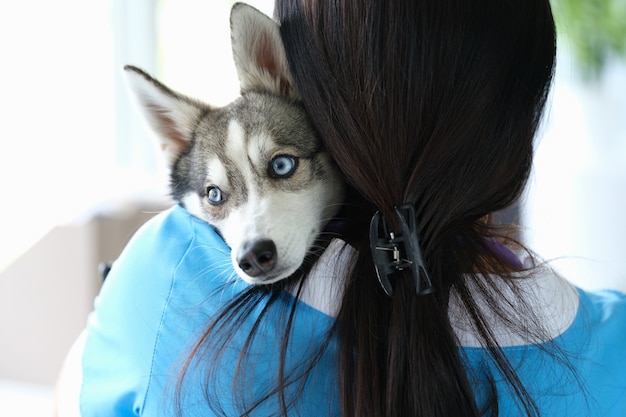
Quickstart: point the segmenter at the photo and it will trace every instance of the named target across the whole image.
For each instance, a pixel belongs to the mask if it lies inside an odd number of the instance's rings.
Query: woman
[[[551,84],[555,58],[555,30],[548,0],[489,1],[417,0],[363,1],[277,0],[276,14],[291,70],[305,106],[324,143],[346,179],[349,191],[334,232],[339,234],[306,277],[270,287],[205,288],[205,281],[220,281],[220,274],[205,268],[199,281],[198,265],[221,264],[228,249],[214,232],[192,220],[180,208],[146,228],[131,245],[118,267],[120,276],[146,275],[146,262],[132,269],[131,257],[158,258],[156,251],[132,255],[138,241],[156,241],[175,224],[190,228],[176,236],[193,236],[201,247],[212,249],[190,262],[163,266],[169,273],[192,277],[182,282],[120,284],[119,277],[103,290],[83,355],[82,415],[181,415],[494,416],[626,416],[626,297],[613,292],[591,294],[571,286],[510,239],[512,230],[493,222],[493,214],[516,202],[525,186],[532,163],[533,144]],[[162,253],[174,253],[190,243],[182,238],[158,249]],[[168,309],[154,309],[154,298],[168,298]],[[381,249],[399,249],[396,259],[378,255]],[[398,233],[401,243],[388,234],[389,229]],[[206,329],[198,339],[193,331],[199,328]],[[155,341],[145,349],[141,340]]]
[[[351,185],[370,206],[368,214],[380,209],[386,219],[394,219],[393,206],[408,202],[415,206],[422,249],[436,293],[415,298],[408,279],[398,279],[392,299],[377,291],[371,258],[363,250],[348,280],[337,325],[342,342],[340,370],[344,415],[480,415],[490,406],[490,413],[505,415],[594,415],[597,388],[576,364],[589,352],[557,343],[554,338],[580,323],[571,314],[576,310],[570,287],[542,268],[524,269],[493,241],[506,242],[503,229],[491,224],[487,217],[517,201],[529,175],[535,133],[540,122],[552,78],[555,55],[555,32],[549,1],[480,2],[454,1],[331,2],[286,0],[278,3],[277,12],[289,61],[306,108],[326,146]],[[549,375],[526,373],[522,357],[538,354],[535,359],[559,375],[564,386],[535,383]],[[600,414],[620,415],[626,406],[624,377],[611,383],[621,394],[609,400],[621,405],[603,410]],[[459,342],[484,347],[478,356],[472,347],[456,352],[459,335],[458,313],[468,325],[472,340]],[[618,361],[626,355],[623,337],[621,342],[607,340],[606,350]],[[538,344],[536,348],[507,348],[503,345]],[[586,311],[586,295],[581,293],[580,313]],[[469,377],[465,380],[462,368],[469,365]],[[546,307],[553,302],[560,307],[554,310]]]

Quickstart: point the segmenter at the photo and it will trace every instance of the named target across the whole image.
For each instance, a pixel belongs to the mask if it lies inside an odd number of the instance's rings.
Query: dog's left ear
[[[268,91],[281,96],[289,98],[299,99],[300,95],[289,70],[285,50],[280,35],[278,24],[255,8],[243,3],[236,3],[231,10],[231,31],[233,55],[241,86],[242,95],[249,91]]]
[[[209,106],[171,90],[142,70],[136,67],[128,65],[124,67],[127,83],[136,98],[140,108],[144,114],[149,125],[156,134],[168,162],[172,164],[191,146],[193,139],[193,132],[200,117],[212,110]]]

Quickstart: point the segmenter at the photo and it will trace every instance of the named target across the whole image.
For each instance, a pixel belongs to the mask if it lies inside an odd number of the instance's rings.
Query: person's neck
[[[493,288],[493,292],[484,293],[479,290],[477,285],[468,281],[474,300],[485,318],[485,322],[489,323],[501,346],[514,346],[551,340],[564,332],[572,323],[576,315],[578,307],[578,293],[574,287],[549,268],[544,266],[533,269],[532,272],[521,272],[514,274],[515,280],[508,282],[497,275],[486,276]],[[336,317],[339,309],[344,289],[345,278],[351,261],[357,254],[355,248],[336,238],[313,267],[300,293],[300,301],[331,317]],[[460,345],[468,347],[481,347],[481,341],[472,325],[458,296],[452,291],[449,303],[449,317]],[[490,306],[489,299],[500,300],[500,305],[505,312],[512,314],[511,318],[520,323],[520,328],[527,326],[543,326],[540,332],[546,340],[528,340],[528,335],[522,335],[510,326],[506,320],[498,316]],[[529,311],[533,312],[534,317],[521,316],[516,318],[519,311]],[[517,294],[524,294],[524,310]],[[519,291],[513,291],[510,285],[516,285]],[[512,309],[511,305],[519,305],[521,309]],[[516,259],[522,270],[523,263]],[[515,256],[510,251],[505,256]]]

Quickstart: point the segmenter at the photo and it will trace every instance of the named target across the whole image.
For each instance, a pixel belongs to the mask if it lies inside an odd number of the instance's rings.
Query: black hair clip
[[[401,233],[397,234],[389,230],[387,223],[381,213],[377,211],[372,218],[370,225],[370,247],[375,265],[378,279],[386,294],[392,297],[393,289],[389,276],[401,270],[407,269],[411,271],[417,295],[426,295],[434,292],[434,288],[430,277],[426,269],[420,246],[416,228],[415,211],[411,203],[394,207],[401,229]]]

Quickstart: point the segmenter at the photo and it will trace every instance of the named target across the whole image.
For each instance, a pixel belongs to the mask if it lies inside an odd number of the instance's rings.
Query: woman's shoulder
[[[543,328],[544,339],[525,341],[516,334],[511,334],[504,322],[500,324],[497,319],[490,318],[494,333],[501,338],[502,353],[508,358],[521,381],[535,400],[543,415],[594,416],[626,416],[626,310],[626,295],[617,291],[587,291],[571,284],[549,269],[544,269],[540,273],[524,282],[523,293],[534,300],[529,304],[534,310],[532,325],[537,319]],[[494,374],[500,393],[498,399],[500,409],[507,413],[518,415],[521,406],[515,397],[508,394],[506,388],[502,386],[500,372],[488,356],[487,350],[479,346],[465,346],[462,351],[474,378],[478,392],[487,392]],[[471,342],[472,338],[462,331],[461,335]],[[484,371],[492,377],[483,376]]]
[[[157,291],[169,293],[175,280],[193,278],[208,271],[223,278],[233,272],[228,261],[229,257],[229,249],[213,227],[193,216],[182,207],[177,205],[157,215],[144,224],[132,237],[118,258],[113,264],[101,291],[100,297],[106,297],[109,291],[124,292],[129,297],[137,298],[137,291],[152,296]],[[153,297],[140,297],[147,300],[153,300]],[[215,266],[209,269],[208,265]]]
[[[626,294],[620,291],[610,289],[589,291],[582,289],[578,289],[580,300],[580,305],[577,322],[579,326],[572,326],[572,338],[577,334],[582,334],[591,333],[594,339],[599,339],[604,347],[608,350],[613,349],[613,352],[618,353],[622,359],[626,359]],[[626,372],[626,360],[622,360],[624,368]]]
[[[626,314],[626,293],[615,289],[611,289],[589,290],[579,289],[583,306],[596,312],[597,319],[604,321],[611,321],[614,319],[623,318]]]
[[[175,206],[157,215],[142,226],[132,237],[110,270],[95,302],[95,312],[100,322],[105,319],[121,320],[125,314],[125,323],[131,324],[135,321],[141,321],[143,327],[153,327],[159,325],[161,315],[159,312],[164,309],[175,292],[188,289],[189,285],[188,281],[198,283],[197,278],[199,274],[207,275],[206,271],[210,271],[212,276],[224,277],[230,273],[229,264],[225,260],[228,256],[228,250],[223,241],[212,227],[189,214],[185,209],[179,206]],[[205,282],[214,282],[218,280],[205,279]]]
[[[81,405],[86,415],[90,415],[88,411],[105,409],[126,410],[129,414],[142,409],[149,395],[160,396],[156,391],[166,385],[179,354],[187,349],[207,315],[206,309],[211,307],[208,296],[223,287],[232,274],[228,249],[219,235],[212,227],[192,216],[180,206],[175,206],[150,220],[136,232],[112,267],[95,302],[95,308],[88,320],[81,367],[82,372]]]
[[[130,252],[141,251],[151,253],[157,252],[163,257],[182,256],[190,245],[194,244],[207,245],[224,248],[225,244],[219,235],[212,226],[190,214],[186,209],[179,205],[176,205],[156,215],[145,223],[132,237],[121,255],[122,260]],[[168,254],[163,251],[169,249]]]
[[[606,416],[626,416],[626,294],[613,290],[589,291],[579,290],[581,302],[577,322],[565,336],[564,341],[567,349],[574,352],[574,359],[576,363],[576,369],[585,380],[585,389],[595,401],[592,405],[599,411],[597,415]]]

